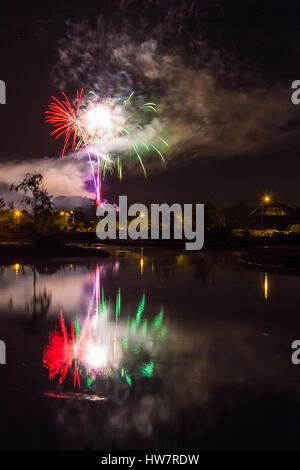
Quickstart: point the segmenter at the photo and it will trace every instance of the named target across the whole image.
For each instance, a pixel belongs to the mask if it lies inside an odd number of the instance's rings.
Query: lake
[[[189,253],[168,249],[108,248],[111,257],[71,261],[43,261],[30,265],[19,264],[0,266],[0,339],[6,343],[6,365],[0,365],[0,447],[4,449],[147,449],[164,450],[246,448],[299,448],[298,439],[300,404],[300,368],[291,363],[291,343],[300,337],[300,277],[252,270],[241,263],[241,251],[214,250]]]

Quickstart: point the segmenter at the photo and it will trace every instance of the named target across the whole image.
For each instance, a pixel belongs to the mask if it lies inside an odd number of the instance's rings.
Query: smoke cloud
[[[299,119],[297,111],[291,104],[289,84],[270,84],[265,81],[261,73],[254,65],[235,58],[233,54],[215,49],[200,37],[203,26],[203,15],[195,2],[187,2],[183,0],[174,8],[164,8],[158,20],[153,20],[153,7],[153,2],[146,2],[144,19],[137,28],[133,19],[127,20],[126,11],[129,2],[122,2],[118,16],[100,16],[91,23],[86,20],[76,23],[68,22],[67,35],[59,41],[59,59],[52,72],[56,85],[64,89],[83,88],[87,91],[93,90],[102,96],[126,96],[134,89],[137,96],[159,103],[160,113],[155,126],[166,133],[170,149],[165,156],[169,164],[174,164],[194,158],[205,157],[223,157],[237,155],[246,155],[270,151],[270,141],[277,148],[284,148],[296,134]],[[124,138],[107,143],[107,150],[120,150],[128,144]],[[159,165],[159,158],[150,161],[150,167]]]
[[[22,162],[13,160],[0,163],[0,175],[1,195],[8,199],[18,198],[17,193],[12,193],[8,190],[11,184],[21,181],[24,177],[26,173],[32,173],[36,172],[41,173],[44,177],[44,184],[50,194],[55,197],[63,194],[70,197],[75,195],[85,197],[91,197],[91,194],[84,188],[84,183],[90,176],[87,168],[83,161],[71,159],[72,158],[67,156],[63,159],[53,159],[46,157]]]

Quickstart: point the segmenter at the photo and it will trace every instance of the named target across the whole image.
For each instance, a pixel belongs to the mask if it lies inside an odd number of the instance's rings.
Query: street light
[[[14,212],[15,216],[15,225],[17,226],[18,217],[22,214],[21,213],[19,210],[15,210]]]
[[[271,197],[268,195],[264,195],[262,199],[261,205],[262,203],[261,214],[261,230],[263,230],[263,222],[264,208],[264,204],[266,204],[270,202],[271,201]]]

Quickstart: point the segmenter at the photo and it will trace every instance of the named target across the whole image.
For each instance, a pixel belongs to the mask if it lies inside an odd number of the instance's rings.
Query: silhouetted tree
[[[34,223],[37,219],[37,216],[42,215],[46,215],[50,213],[53,207],[52,196],[48,194],[48,192],[43,186],[43,175],[39,173],[35,173],[33,174],[27,173],[22,181],[18,184],[12,184],[10,188],[11,191],[14,190],[17,192],[20,190],[24,192],[25,196],[23,198],[21,202],[31,207],[34,215]]]

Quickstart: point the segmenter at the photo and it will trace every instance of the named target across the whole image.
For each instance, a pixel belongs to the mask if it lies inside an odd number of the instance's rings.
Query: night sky
[[[300,106],[294,106],[290,101],[292,80],[300,79],[300,2],[272,2],[262,0],[186,1],[71,1],[42,3],[38,6],[27,2],[21,3],[10,0],[1,3],[1,79],[7,83],[7,105],[0,105],[0,116],[2,136],[0,152],[0,189],[8,183],[2,164],[36,160],[36,171],[43,157],[50,157],[57,164],[63,143],[49,136],[49,127],[44,121],[44,114],[52,95],[58,96],[62,88],[71,95],[78,87],[93,88],[106,94],[132,87],[138,93],[162,104],[162,120],[169,126],[172,144],[165,169],[150,163],[148,177],[145,181],[139,167],[129,169],[127,177],[120,183],[116,177],[109,178],[104,189],[104,198],[116,201],[119,194],[127,194],[132,201],[147,202],[210,202],[221,205],[242,201],[255,204],[263,192],[271,192],[278,201],[292,205],[300,205],[299,183]],[[89,36],[73,28],[73,45],[65,63],[58,51],[66,50],[70,31],[67,21],[78,23],[85,19]],[[100,14],[105,28],[99,37],[96,19]],[[122,58],[112,60],[115,50],[121,51]],[[89,63],[85,63],[84,52],[90,52]],[[164,69],[168,59],[173,66]],[[81,193],[74,188],[74,195]]]

